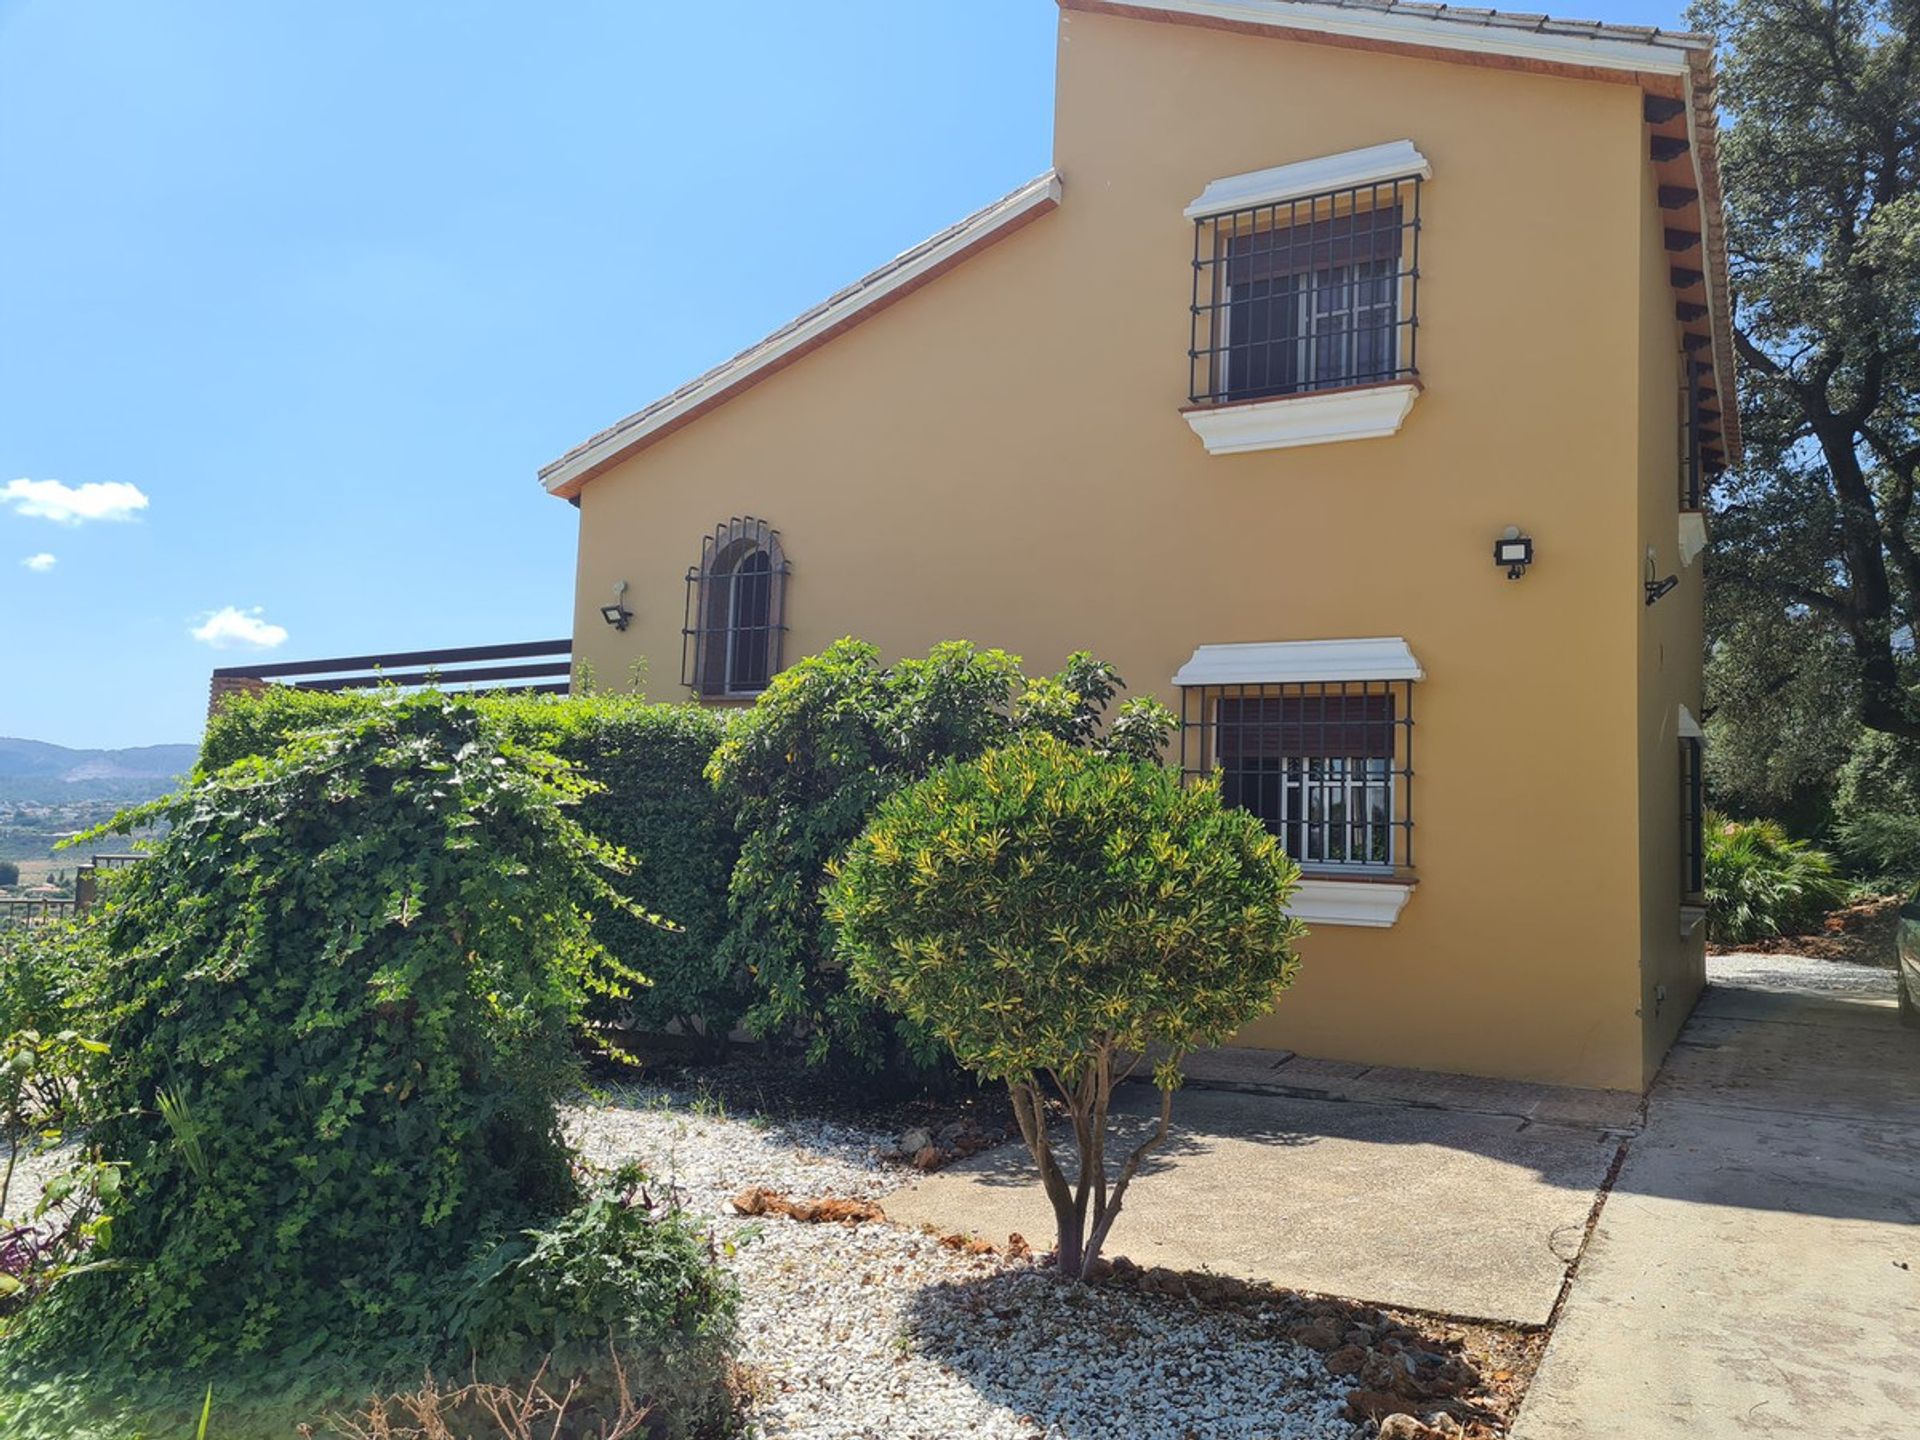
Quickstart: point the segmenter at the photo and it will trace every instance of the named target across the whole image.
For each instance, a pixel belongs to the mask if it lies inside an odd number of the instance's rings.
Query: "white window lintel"
[[[1678,706],[1677,733],[1680,738],[1704,741],[1705,736],[1703,728],[1687,706]]]
[[[1236,684],[1365,681],[1422,680],[1425,672],[1403,637],[1373,637],[1368,638],[1200,645],[1171,680],[1178,687]]]
[[[1431,178],[1432,165],[1410,140],[1405,139],[1212,180],[1184,210],[1187,218],[1196,220],[1237,210],[1398,179]]]

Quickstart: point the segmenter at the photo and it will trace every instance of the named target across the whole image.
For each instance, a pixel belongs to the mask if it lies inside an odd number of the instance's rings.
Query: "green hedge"
[[[740,845],[727,814],[702,773],[724,730],[725,716],[697,706],[654,704],[629,695],[543,696],[499,695],[474,697],[482,713],[504,738],[550,751],[569,761],[600,788],[581,805],[579,819],[588,831],[627,850],[637,863],[620,885],[632,900],[681,927],[671,933],[617,911],[596,916],[596,935],[612,954],[654,981],[627,1000],[596,1002],[592,1018],[644,1030],[661,1030],[671,1021],[718,1046],[743,1013],[747,999],[741,979],[718,956],[727,925],[727,890]],[[260,694],[234,696],[210,722],[201,750],[201,769],[211,772],[246,756],[270,754],[295,733],[338,723],[384,703],[381,692],[321,693],[274,687]]]

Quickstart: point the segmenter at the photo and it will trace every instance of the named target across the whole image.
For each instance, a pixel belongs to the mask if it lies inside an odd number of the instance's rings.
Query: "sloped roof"
[[[1422,44],[1467,52],[1591,68],[1683,70],[1692,51],[1712,51],[1711,35],[1594,21],[1560,19],[1542,14],[1454,6],[1417,0],[1058,0],[1061,8],[1252,29],[1290,29],[1379,40],[1383,44]]]

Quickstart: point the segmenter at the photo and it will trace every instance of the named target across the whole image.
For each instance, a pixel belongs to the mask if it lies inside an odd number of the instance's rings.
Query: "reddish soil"
[[[1896,963],[1895,935],[1901,896],[1873,897],[1829,914],[1820,930],[1812,934],[1776,937],[1735,945],[1709,945],[1710,953],[1762,953],[1797,956],[1892,969]]]

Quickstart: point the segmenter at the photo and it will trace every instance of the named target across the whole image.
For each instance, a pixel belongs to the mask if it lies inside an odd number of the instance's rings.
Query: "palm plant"
[[[1716,813],[1706,817],[1705,892],[1709,938],[1720,944],[1737,944],[1804,930],[1845,897],[1847,887],[1829,854],[1791,837],[1775,820],[1736,821]]]

